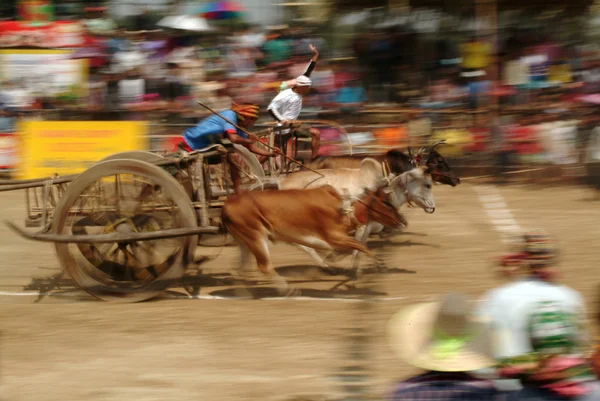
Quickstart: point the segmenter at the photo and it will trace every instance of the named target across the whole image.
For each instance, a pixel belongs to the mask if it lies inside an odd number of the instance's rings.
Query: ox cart
[[[221,232],[220,216],[225,196],[234,191],[229,180],[227,152],[235,152],[241,157],[242,189],[247,190],[261,190],[267,188],[278,188],[278,182],[284,166],[277,169],[271,164],[265,169],[254,155],[244,147],[224,141],[209,148],[189,153],[170,153],[135,151],[118,153],[101,160],[79,175],[15,181],[11,180],[0,181],[0,192],[24,190],[27,213],[25,227],[41,227],[39,231],[33,232],[10,222],[6,224],[21,236],[30,240],[54,243],[55,250],[62,268],[80,288],[99,299],[120,302],[136,302],[153,298],[180,280],[194,260],[194,254],[202,238],[226,235]],[[271,132],[269,142],[273,144],[274,138]]]
[[[243,147],[215,145],[211,148],[187,154],[161,154],[157,152],[134,151],[114,154],[98,162],[79,175],[37,180],[0,181],[0,192],[24,189],[27,212],[25,226],[42,228],[36,232],[24,229],[11,222],[7,222],[9,227],[27,239],[53,243],[61,266],[77,285],[95,297],[108,301],[137,302],[154,297],[179,280],[193,261],[195,251],[202,236],[219,234],[220,228],[219,217],[224,195],[231,192],[230,184],[219,175],[227,175],[226,152],[237,152],[243,161],[246,179],[242,184],[246,190],[262,189],[270,185],[278,185],[269,180],[255,157]]]

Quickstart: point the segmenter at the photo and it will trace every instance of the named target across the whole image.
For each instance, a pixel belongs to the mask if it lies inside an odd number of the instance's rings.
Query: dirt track
[[[2,226],[3,243],[0,247],[0,322],[0,399],[13,401],[46,400],[213,400],[286,400],[298,395],[320,395],[331,398],[341,395],[341,383],[334,378],[344,366],[351,365],[346,333],[364,318],[358,303],[331,299],[327,291],[341,278],[318,275],[308,256],[292,247],[280,245],[274,247],[274,263],[310,300],[246,300],[174,299],[178,289],[159,300],[138,304],[114,305],[91,300],[66,282],[36,303],[40,281],[32,278],[49,278],[60,271],[51,245],[24,241]],[[363,323],[375,336],[367,363],[372,372],[375,391],[383,397],[394,381],[413,371],[392,355],[384,339],[385,325],[392,313],[407,303],[426,300],[444,291],[457,289],[477,296],[499,283],[490,272],[490,258],[503,250],[500,233],[493,226],[499,222],[485,212],[485,195],[466,182],[457,188],[435,187],[437,210],[432,216],[415,209],[407,209],[410,228],[390,242],[374,241],[369,245],[386,261],[393,272],[380,276],[382,299]],[[561,188],[511,187],[498,189],[519,225],[524,228],[541,227],[554,233],[560,242],[565,283],[581,291],[594,311],[598,282],[600,203],[587,200],[592,194],[586,189]],[[236,248],[224,248],[216,259],[204,265],[199,295],[232,296],[233,292],[222,284],[231,265],[237,262]],[[24,218],[23,193],[2,193],[0,197],[0,219],[20,220]],[[218,249],[207,249],[208,254],[215,254]]]

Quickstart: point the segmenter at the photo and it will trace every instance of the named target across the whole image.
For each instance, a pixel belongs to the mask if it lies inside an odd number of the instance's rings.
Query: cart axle
[[[5,221],[6,225],[22,237],[35,241],[59,243],[114,243],[118,242],[122,243],[153,240],[190,236],[201,234],[215,234],[219,232],[219,227],[212,226],[192,228],[186,228],[163,230],[154,232],[134,233],[122,234],[118,233],[87,235],[66,235],[47,233],[32,233],[26,231],[9,221]]]

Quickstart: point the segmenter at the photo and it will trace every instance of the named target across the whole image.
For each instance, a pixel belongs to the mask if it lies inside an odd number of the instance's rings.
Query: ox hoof
[[[293,297],[297,297],[301,295],[301,291],[299,289],[293,288],[289,288],[287,289],[279,292],[284,297],[288,298]]]
[[[320,269],[324,274],[331,275],[333,276],[338,274],[340,270],[333,267],[325,265],[324,266],[320,266]]]
[[[339,253],[335,252],[330,253],[325,259],[325,262],[328,263],[336,263],[342,260],[348,256],[350,255],[348,254]]]
[[[359,269],[354,269],[356,270],[351,271],[348,275],[349,280],[356,282],[357,281],[365,274]]]
[[[388,273],[389,271],[387,265],[383,264],[378,264],[376,267],[378,273]]]

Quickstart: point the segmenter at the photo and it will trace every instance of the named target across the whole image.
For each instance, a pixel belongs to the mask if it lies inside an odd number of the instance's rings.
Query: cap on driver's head
[[[307,77],[302,75],[296,78],[296,85],[299,86],[310,86],[312,85],[312,81]]]

